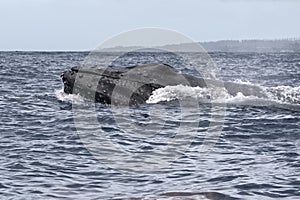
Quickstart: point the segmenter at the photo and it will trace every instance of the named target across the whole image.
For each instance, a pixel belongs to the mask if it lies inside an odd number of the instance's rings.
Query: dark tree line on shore
[[[300,52],[300,39],[284,39],[280,40],[224,40],[213,42],[204,42],[200,44],[208,51],[232,52]]]

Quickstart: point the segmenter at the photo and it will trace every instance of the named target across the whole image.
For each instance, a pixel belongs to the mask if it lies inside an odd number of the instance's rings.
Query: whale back
[[[171,66],[164,64],[150,64],[126,67],[105,67],[99,66],[83,67],[81,68],[75,67],[63,73],[62,77],[64,84],[64,91],[67,93],[78,93],[83,96],[89,98],[94,98],[96,102],[111,104],[111,103],[118,104],[133,105],[145,103],[149,98],[154,90],[167,86],[185,85],[195,87],[211,87],[213,90],[217,88],[225,88],[229,94],[235,96],[240,92],[246,96],[251,96],[264,97],[266,96],[263,90],[257,86],[245,84],[240,84],[228,82],[224,82],[219,80],[205,79],[186,74],[181,73]]]

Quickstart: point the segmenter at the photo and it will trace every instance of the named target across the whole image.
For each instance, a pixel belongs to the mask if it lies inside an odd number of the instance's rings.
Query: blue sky
[[[295,0],[180,0],[0,0],[0,23],[1,27],[0,50],[92,50],[109,37],[128,30],[145,27],[156,27],[176,30],[190,37],[196,41],[211,41],[227,39],[274,39],[300,37],[300,1]]]

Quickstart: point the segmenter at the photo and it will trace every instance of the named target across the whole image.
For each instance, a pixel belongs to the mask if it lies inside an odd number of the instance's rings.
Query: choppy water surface
[[[261,86],[268,95],[268,98],[246,97],[240,94],[222,99],[227,105],[225,118],[212,116],[213,111],[223,110],[224,106],[216,105],[213,110],[210,103],[204,102],[196,109],[189,105],[182,112],[182,107],[171,100],[190,97],[194,93],[200,100],[211,93],[200,88],[192,88],[181,86],[162,88],[149,99],[148,104],[129,108],[118,107],[111,110],[110,106],[97,104],[94,109],[98,127],[94,126],[91,117],[85,108],[89,104],[79,97],[65,94],[61,90],[62,84],[59,76],[63,71],[81,63],[88,53],[78,53],[0,52],[0,80],[1,84],[0,109],[1,124],[0,129],[0,199],[105,199],[112,198],[179,199],[184,198],[205,199],[232,199],[236,198],[247,199],[300,199],[300,191],[300,53],[275,53],[271,54],[247,53],[214,53],[210,55],[220,70],[218,76],[225,81],[241,82]],[[120,60],[114,65],[130,65],[138,63],[135,58],[166,62],[188,72],[190,66],[181,66],[173,60],[161,55],[138,55],[132,54],[129,60]],[[223,129],[217,141],[207,141],[209,127],[217,126],[209,122],[221,123]],[[204,156],[202,147],[205,141],[209,144],[215,144],[212,151]],[[75,116],[80,117],[80,124],[74,117],[72,102],[84,110]],[[196,56],[188,55],[190,65],[197,65],[198,61]],[[212,130],[209,135],[214,135]]]

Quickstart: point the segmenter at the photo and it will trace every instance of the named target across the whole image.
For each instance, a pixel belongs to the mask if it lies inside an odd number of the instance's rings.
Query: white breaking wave
[[[197,100],[202,103],[217,103],[238,104],[251,105],[264,106],[271,105],[275,103],[294,104],[300,104],[300,87],[283,86],[273,87],[266,87],[258,86],[266,93],[266,97],[249,96],[245,96],[241,91],[234,96],[233,96],[228,93],[226,89],[221,90],[220,88],[209,88],[193,87],[181,85],[175,86],[168,86],[155,90],[146,102],[150,104],[162,102],[166,102],[176,100],[181,100],[193,98]],[[248,85],[254,85],[252,84],[247,82]],[[244,84],[246,82],[241,82]],[[237,82],[241,83],[240,81]]]
[[[246,80],[237,79],[233,81],[234,83],[241,84],[252,85],[256,85],[251,82],[247,80]]]
[[[300,86],[296,87],[286,86],[279,86],[275,87],[265,88],[266,93],[270,99],[273,99],[277,101],[285,103],[300,104]]]
[[[77,103],[82,102],[84,101],[83,97],[79,96],[81,95],[73,94],[69,94],[65,93],[63,88],[60,89],[56,90],[55,89],[54,93],[57,99],[61,101],[69,102],[73,102]]]
[[[228,94],[226,90],[221,88],[210,88],[194,87],[181,85],[178,85],[174,86],[167,86],[163,88],[160,88],[154,91],[153,92],[153,93],[146,102],[150,104],[167,101],[180,100],[188,99],[192,98],[197,99],[202,102],[204,103],[213,102],[222,102],[223,99],[230,98],[231,96],[232,95]]]

